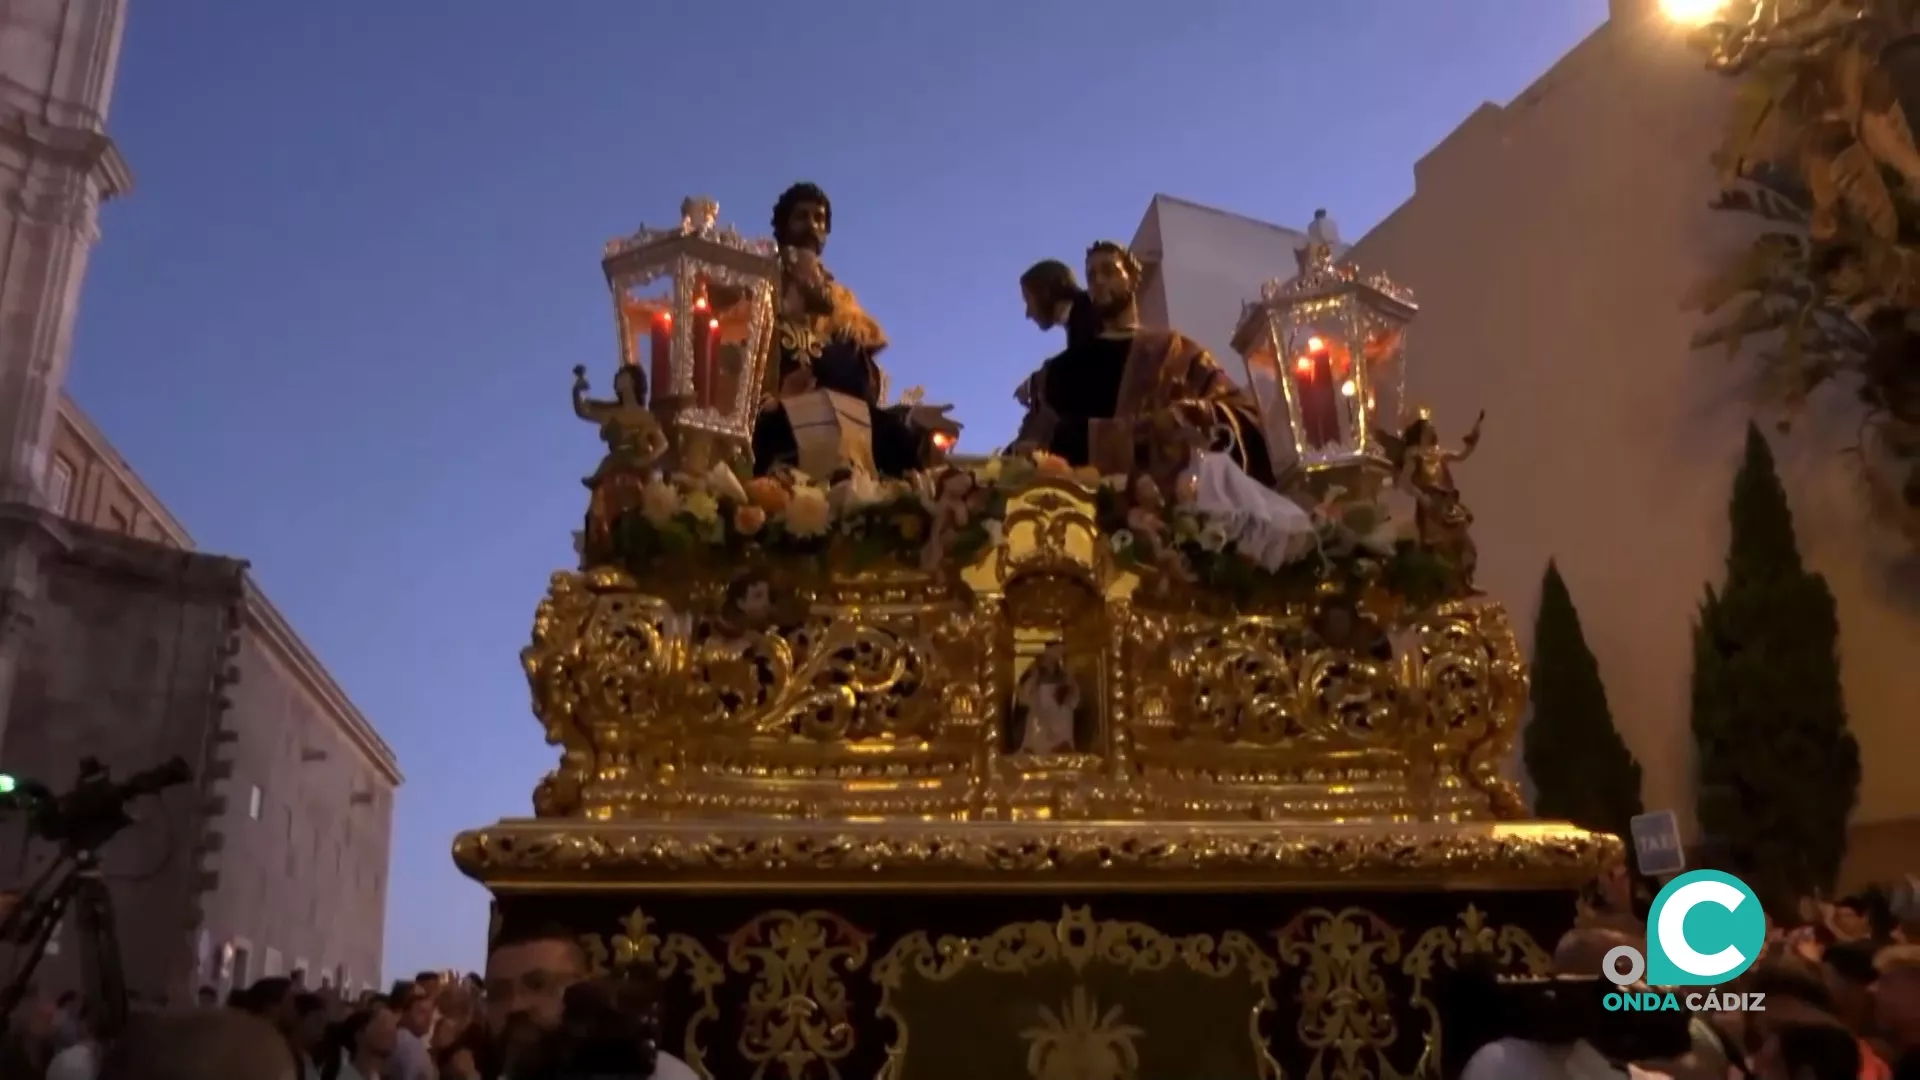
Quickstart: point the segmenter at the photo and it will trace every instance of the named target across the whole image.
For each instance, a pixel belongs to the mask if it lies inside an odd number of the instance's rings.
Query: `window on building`
[[[66,515],[69,511],[75,474],[74,466],[62,456],[54,455],[47,475],[46,492],[49,508],[57,514]]]
[[[250,792],[248,815],[251,820],[260,821],[263,805],[263,790],[257,785],[253,785]]]

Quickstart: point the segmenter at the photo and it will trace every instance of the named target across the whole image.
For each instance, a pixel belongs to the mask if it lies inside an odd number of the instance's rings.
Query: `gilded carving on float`
[[[1558,823],[1302,823],[1279,829],[1263,822],[1047,822],[863,822],[747,821],[585,822],[530,819],[462,833],[453,846],[455,861],[464,872],[497,888],[524,891],[668,890],[720,885],[775,890],[892,891],[1027,888],[1043,884],[1061,889],[1115,887],[1146,890],[1262,887],[1347,889],[1428,885],[1454,888],[1549,889],[1576,887],[1622,850],[1617,838]]]
[[[912,982],[948,984],[970,972],[1016,977],[1026,987],[1036,974],[1063,968],[1072,978],[1062,1008],[1047,1002],[1033,1005],[1032,1024],[1004,1035],[1026,1042],[1027,1071],[1038,1080],[1062,1077],[1124,1080],[1139,1068],[1138,1046],[1153,1034],[1139,1010],[1109,999],[1105,1008],[1096,1009],[1085,981],[1101,971],[1134,979],[1180,970],[1206,979],[1244,983],[1249,1060],[1263,1080],[1277,1080],[1282,1070],[1269,1049],[1262,1025],[1274,1006],[1270,985],[1279,972],[1278,964],[1248,935],[1240,931],[1174,937],[1142,922],[1095,919],[1089,907],[1067,906],[1058,920],[1015,922],[976,939],[914,931],[899,938],[873,966],[872,977],[882,993],[877,1015],[896,1029],[878,1080],[903,1080],[917,1021],[903,1003]],[[1130,985],[1125,977],[1112,985]]]
[[[746,586],[756,599],[742,612],[741,586],[723,580],[682,582],[673,598],[612,567],[555,575],[523,660],[547,735],[563,756],[538,793],[539,814],[604,819],[736,816],[1009,818],[1196,817],[1211,819],[1495,820],[1519,811],[1516,788],[1500,774],[1526,694],[1526,672],[1503,608],[1468,596],[1400,615],[1372,644],[1330,643],[1329,605],[1295,602],[1220,616],[1169,591],[1136,597],[1137,575],[1117,565],[1095,526],[1095,488],[1046,478],[1008,496],[1003,537],[951,577],[900,572],[841,575],[816,567],[757,570]],[[1078,701],[1070,746],[1020,753],[1022,682],[1055,656]]]
[[[751,974],[737,1044],[742,1060],[753,1065],[753,1080],[772,1075],[787,1080],[840,1079],[840,1063],[856,1049],[858,1034],[843,977],[865,966],[870,935],[834,913],[816,910],[803,913],[782,910],[761,914],[735,932],[727,941],[727,964],[733,972]]]
[[[1513,925],[1493,927],[1479,908],[1469,904],[1456,924],[1429,927],[1406,952],[1401,969],[1412,985],[1406,1001],[1425,1017],[1427,1034],[1416,1075],[1431,1076],[1438,1071],[1444,1035],[1438,1004],[1430,997],[1431,983],[1440,967],[1455,968],[1463,958],[1479,955],[1493,957],[1500,969],[1538,976],[1550,973],[1553,958],[1525,929]]]
[[[620,929],[609,937],[597,934],[583,934],[579,940],[587,956],[590,974],[600,975],[638,965],[649,967],[666,986],[683,980],[697,1005],[689,1014],[676,1045],[670,1032],[661,1032],[663,1044],[703,1076],[710,1076],[706,1063],[707,1051],[700,1037],[702,1026],[722,1016],[714,994],[727,980],[727,971],[696,938],[679,932],[662,935],[654,930],[654,920],[637,906],[621,922]]]
[[[1385,1055],[1399,1039],[1399,1027],[1382,967],[1400,961],[1400,933],[1379,916],[1355,906],[1336,911],[1317,907],[1301,913],[1277,934],[1279,959],[1290,968],[1299,969],[1297,1039],[1312,1055],[1308,1076],[1356,1077],[1373,1074],[1372,1065],[1385,1063]]]

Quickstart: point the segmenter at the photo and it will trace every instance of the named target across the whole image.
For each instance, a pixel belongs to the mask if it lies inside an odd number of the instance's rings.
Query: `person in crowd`
[[[331,1029],[324,1054],[325,1060],[321,1073],[322,1080],[385,1080],[394,1075],[391,1066],[399,1029],[399,1017],[384,999],[377,999],[368,1006],[358,1009],[345,1020]]]
[[[539,1052],[514,1080],[569,1080],[576,1077],[593,1077],[605,1080],[646,1080],[658,1074],[658,990],[647,979],[604,977],[574,983],[564,992],[562,1023],[558,1029],[544,1034]]]
[[[587,979],[589,972],[588,960],[576,934],[561,925],[545,924],[516,928],[509,924],[495,941],[489,954],[484,979],[484,1012],[487,1035],[487,1059],[482,1070],[497,1078],[519,1080],[550,1035],[562,1029],[566,989]],[[659,1052],[652,1074],[658,1080],[694,1080],[697,1074],[686,1063],[668,1053]]]
[[[1664,1076],[1634,1066],[1615,1064],[1584,1038],[1547,1042],[1511,1037],[1492,1040],[1473,1054],[1461,1072],[1461,1080],[1651,1080]],[[1644,942],[1632,935],[1614,928],[1588,927],[1572,930],[1559,941],[1553,957],[1553,973],[1560,977],[1591,979],[1600,972],[1607,952],[1622,945],[1638,948]]]
[[[1821,969],[1833,1003],[1836,1017],[1851,1030],[1864,1036],[1871,1042],[1876,1029],[1873,1013],[1872,987],[1878,976],[1874,963],[1878,948],[1871,940],[1840,941],[1822,952]],[[1882,1056],[1875,1047],[1876,1056]]]
[[[1900,944],[1882,949],[1875,959],[1877,977],[1873,989],[1875,1019],[1894,1063],[1894,1080],[1920,1080],[1920,945]]]
[[[455,1041],[436,1050],[435,1063],[440,1080],[482,1080],[480,1062],[486,1059],[484,1029],[476,1024],[470,1024],[463,1028]]]
[[[440,972],[428,971],[422,971],[415,976],[413,983],[431,1000],[436,1000],[443,987],[443,977]]]
[[[434,1020],[434,999],[416,982],[402,981],[395,984],[388,1000],[392,1010],[396,1015],[398,1029],[386,1080],[434,1080],[433,1059],[427,1042]]]
[[[326,999],[319,994],[299,993],[294,996],[293,1007],[295,1018],[292,1033],[292,1041],[299,1058],[303,1080],[318,1080],[321,1065],[325,1057],[327,1029],[330,1023]]]
[[[218,990],[212,985],[203,985],[196,991],[196,1003],[198,1008],[216,1008],[220,1003],[220,996]]]
[[[13,1015],[7,1018],[4,1039],[0,1041],[0,1078],[8,1080],[18,1075],[36,1080],[42,1077],[53,1055],[58,1022],[58,1011],[55,1002],[31,986]]]
[[[1853,1080],[1861,1070],[1860,1044],[1851,1032],[1836,1023],[1806,1022],[1788,1022],[1769,1026],[1759,1048],[1750,1061],[1750,1071],[1757,1080]]]
[[[292,1061],[286,1056],[283,1035],[262,1020],[239,1010],[215,1008],[136,1016],[101,1059],[98,1080],[300,1080]]]
[[[99,1059],[105,1048],[102,1033],[96,1023],[97,1013],[82,1006],[76,996],[72,1002],[62,1007],[62,1013],[72,1013],[74,1027],[72,1041],[54,1055],[47,1066],[44,1080],[96,1080],[99,1069]]]
[[[1766,1045],[1776,1028],[1836,1028],[1847,1032],[1856,1044],[1853,1056],[1856,1080],[1887,1080],[1892,1072],[1880,1054],[1865,1040],[1866,1029],[1847,1024],[1840,998],[1835,994],[1825,969],[1799,955],[1786,955],[1757,964],[1744,980],[1743,990],[1765,994],[1765,1012],[1737,1015],[1745,1020],[1745,1042],[1750,1060],[1758,1062]],[[1802,1034],[1794,1037],[1817,1048],[1819,1039]]]

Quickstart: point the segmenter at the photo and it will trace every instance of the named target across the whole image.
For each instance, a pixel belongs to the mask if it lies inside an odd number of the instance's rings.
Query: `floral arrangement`
[[[602,553],[640,572],[661,559],[707,556],[726,562],[758,555],[830,559],[838,566],[857,571],[888,563],[931,567],[945,560],[965,560],[996,541],[1005,500],[999,489],[980,483],[968,470],[942,469],[906,480],[879,480],[859,473],[828,483],[791,470],[777,476],[742,477],[725,465],[717,465],[704,476],[655,477],[640,488],[635,503],[614,525],[612,552]]]
[[[587,553],[591,561],[617,561],[641,574],[658,568],[659,561],[706,557],[720,563],[764,556],[821,559],[840,569],[858,571],[886,565],[927,570],[963,562],[999,541],[1008,495],[1040,479],[1070,480],[1095,491],[1096,518],[1118,561],[1161,587],[1179,582],[1201,586],[1231,602],[1303,600],[1333,590],[1344,593],[1376,585],[1418,607],[1460,590],[1459,576],[1412,541],[1375,503],[1329,503],[1312,509],[1313,533],[1287,553],[1253,549],[1246,534],[1196,509],[1179,493],[1167,501],[1138,478],[1104,477],[1048,454],[990,458],[971,466],[948,466],[902,480],[879,480],[857,473],[829,483],[793,471],[749,479],[720,464],[703,476],[654,477],[642,485],[612,528],[611,551]]]

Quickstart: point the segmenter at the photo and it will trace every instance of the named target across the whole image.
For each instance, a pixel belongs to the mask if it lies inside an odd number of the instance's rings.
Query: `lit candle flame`
[[[1347,380],[1340,385],[1340,394],[1345,397],[1353,397],[1357,391],[1353,380]]]
[[[1326,347],[1325,341],[1321,338],[1317,336],[1313,336],[1308,339],[1306,347],[1310,353],[1317,353],[1323,351]]]
[[[1660,0],[1660,11],[1667,20],[1676,24],[1692,27],[1703,26],[1721,15],[1726,5],[1724,0]]]
[[[1311,376],[1313,372],[1314,364],[1312,357],[1304,355],[1297,359],[1296,364],[1296,371],[1302,375]]]

